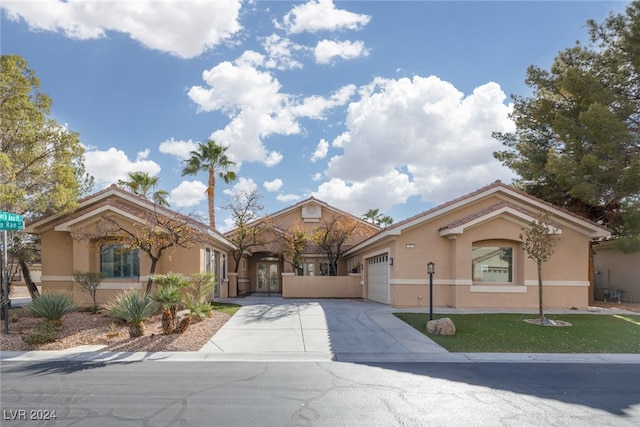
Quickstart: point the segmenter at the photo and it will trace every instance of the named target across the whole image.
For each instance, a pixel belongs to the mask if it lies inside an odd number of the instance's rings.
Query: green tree
[[[160,179],[158,176],[152,176],[147,173],[148,172],[137,171],[133,172],[128,172],[128,181],[120,180],[118,181],[118,185],[124,188],[127,188],[137,195],[152,200],[159,205],[162,206],[168,207],[169,205],[166,197],[170,194],[165,190],[158,190],[154,191],[158,184]]]
[[[371,223],[381,227],[385,228],[392,224],[394,220],[391,216],[383,215],[377,207],[376,209],[370,208],[366,213],[361,216],[361,218]]]
[[[57,213],[69,211],[76,207],[79,197],[91,190],[94,179],[86,174],[83,162],[84,150],[80,142],[78,134],[69,130],[48,117],[52,101],[48,96],[39,91],[40,81],[21,56],[14,55],[1,55],[0,63],[0,210],[12,212],[30,217],[42,214]]]
[[[208,198],[208,208],[210,227],[215,229],[215,206],[214,201],[216,173],[226,183],[236,180],[236,175],[234,171],[228,170],[236,164],[229,159],[226,153],[228,146],[224,146],[218,145],[214,140],[208,140],[206,144],[198,143],[198,149],[190,153],[191,157],[186,161],[186,165],[182,172],[182,176],[189,175],[196,175],[203,171],[208,173],[208,186],[206,191]]]
[[[25,59],[17,55],[1,55],[0,63],[0,210],[24,215],[27,220],[44,214],[68,212],[76,208],[79,197],[90,192],[93,186],[93,178],[86,174],[83,162],[84,149],[80,143],[78,134],[69,130],[49,117],[52,101],[47,95],[39,91],[40,83],[34,71],[29,68]],[[32,296],[37,296],[37,289],[30,279],[29,264],[34,258],[31,250],[25,250],[23,245],[11,254],[20,266]]]
[[[543,308],[543,292],[542,269],[542,264],[550,259],[555,251],[555,247],[558,241],[558,237],[555,233],[556,228],[551,223],[551,219],[549,213],[545,213],[538,216],[536,220],[531,223],[529,228],[523,228],[520,237],[524,242],[524,249],[530,259],[535,260],[537,267],[538,286],[539,314],[541,323],[546,323]]]
[[[536,196],[608,226],[618,238],[619,247],[625,250],[640,249],[640,95],[640,1],[633,1],[628,6],[625,14],[611,14],[601,25],[592,20],[587,22],[590,38],[588,45],[578,44],[559,53],[549,72],[533,65],[528,69],[526,83],[534,90],[531,97],[513,96],[514,108],[511,116],[517,125],[514,132],[493,134],[507,149],[495,153],[495,157],[518,174],[517,186]]]

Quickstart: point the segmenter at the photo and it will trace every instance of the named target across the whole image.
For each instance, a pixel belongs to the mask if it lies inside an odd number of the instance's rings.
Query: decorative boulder
[[[427,322],[426,328],[427,332],[436,335],[455,335],[456,331],[455,323],[449,318],[442,318]]]

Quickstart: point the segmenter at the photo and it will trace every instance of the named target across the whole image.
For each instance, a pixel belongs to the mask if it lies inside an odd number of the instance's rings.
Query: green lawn
[[[242,306],[240,305],[228,303],[222,303],[220,302],[212,301],[211,304],[214,310],[222,312],[231,315],[229,316],[233,316]]]
[[[602,315],[598,314],[550,315],[545,317],[554,320],[562,320],[573,324],[567,327],[557,327],[533,325],[522,320],[538,317],[531,314],[478,314],[434,315],[434,319],[448,317],[455,323],[457,332],[455,336],[440,336],[428,334],[426,330],[426,324],[429,319],[428,314],[418,313],[395,313],[396,316],[409,324],[451,352],[493,352],[516,353],[633,353],[640,354],[640,315]]]

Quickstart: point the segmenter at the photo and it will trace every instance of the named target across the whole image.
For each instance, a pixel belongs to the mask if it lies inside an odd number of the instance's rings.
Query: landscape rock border
[[[535,318],[537,319],[523,319],[524,321],[525,322],[536,325],[562,327],[566,327],[571,326],[573,325],[569,322],[558,320],[546,319],[545,318],[546,322],[544,322],[539,318]]]

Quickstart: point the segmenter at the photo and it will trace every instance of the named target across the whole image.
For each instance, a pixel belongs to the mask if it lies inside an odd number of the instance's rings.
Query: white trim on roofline
[[[488,213],[458,226],[450,228],[446,228],[440,231],[440,236],[444,237],[454,235],[459,235],[464,233],[465,229],[473,227],[503,214],[509,214],[509,220],[523,226],[529,226],[532,222],[536,222],[538,219],[531,216],[518,210],[508,206],[504,206],[504,207]],[[556,227],[550,227],[550,234],[562,234],[562,230]],[[514,221],[510,218],[513,217],[524,221]]]
[[[500,183],[491,186],[478,193],[460,197],[461,199],[449,204],[446,204],[440,208],[436,207],[431,211],[424,215],[418,217],[413,220],[388,230],[383,230],[376,235],[358,244],[346,251],[345,255],[348,255],[359,250],[364,247],[372,245],[381,240],[391,236],[401,235],[403,231],[411,228],[452,211],[466,205],[496,193],[501,193],[506,194],[520,201],[525,205],[529,205],[534,206],[543,211],[547,211],[551,212],[556,216],[563,219],[569,227],[575,230],[579,230],[584,234],[585,228],[588,232],[587,235],[591,238],[609,237],[611,233],[599,226],[567,213],[560,208],[553,207],[552,205],[539,201],[532,196],[526,196],[510,188],[504,184]],[[577,225],[582,226],[581,230]]]
[[[66,232],[70,232],[73,225],[77,223],[87,219],[95,216],[106,211],[114,212],[127,218],[137,222],[141,222],[139,217],[135,215],[125,211],[117,208],[111,205],[106,205],[90,211],[84,214],[61,223],[55,226],[54,229],[56,231]]]

